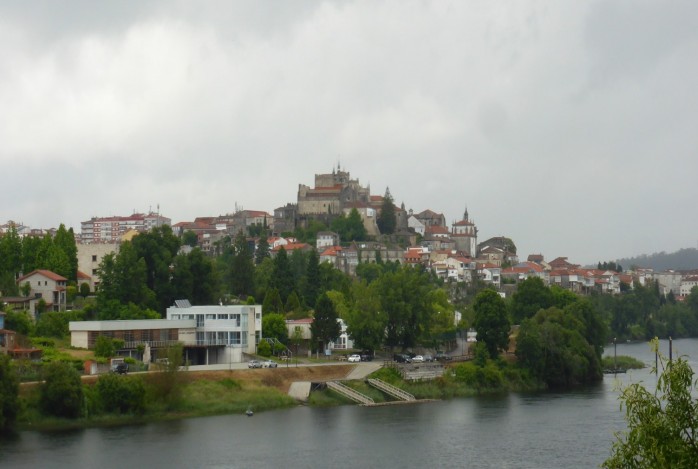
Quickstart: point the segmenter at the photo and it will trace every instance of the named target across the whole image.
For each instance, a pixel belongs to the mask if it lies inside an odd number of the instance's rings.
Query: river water
[[[112,428],[98,428],[59,432],[23,432],[10,441],[0,441],[0,468],[139,468],[143,467],[284,468],[332,467],[337,468],[421,468],[444,467],[493,468],[596,468],[608,457],[615,432],[626,427],[619,407],[617,384],[642,381],[652,388],[657,379],[646,368],[617,376],[605,375],[603,383],[585,389],[562,393],[511,394],[495,397],[458,399],[409,405],[374,407],[345,406],[332,408],[299,407],[287,410],[259,413],[251,418],[241,415],[217,416]],[[647,344],[618,344],[617,354],[635,356],[649,365],[654,365],[654,355]],[[695,370],[698,357],[698,339],[682,339],[673,342],[673,355],[687,354]],[[660,349],[668,356],[668,342],[663,342]],[[613,355],[612,345],[605,353]]]

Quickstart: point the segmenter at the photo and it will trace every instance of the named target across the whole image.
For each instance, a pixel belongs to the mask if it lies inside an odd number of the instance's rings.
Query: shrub
[[[145,410],[145,387],[142,380],[138,377],[132,376],[125,376],[114,374],[101,375],[96,386],[99,397],[99,401],[103,409],[107,412],[124,414],[129,413],[142,414]]]
[[[257,351],[257,352],[260,356],[267,357],[271,356],[271,345],[266,341],[262,341],[258,344]]]
[[[41,402],[41,409],[45,414],[59,417],[70,418],[76,418],[80,416],[83,408],[83,390],[80,375],[70,363],[62,362],[54,362],[47,364],[44,368],[44,381],[41,386],[40,390]]]
[[[18,405],[19,379],[9,356],[2,354],[0,357],[0,432],[12,428],[17,417]]]

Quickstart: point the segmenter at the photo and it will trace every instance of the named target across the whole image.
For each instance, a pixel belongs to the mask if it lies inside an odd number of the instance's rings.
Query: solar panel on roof
[[[179,300],[175,300],[175,306],[178,308],[188,308],[192,307],[188,299],[181,299]]]

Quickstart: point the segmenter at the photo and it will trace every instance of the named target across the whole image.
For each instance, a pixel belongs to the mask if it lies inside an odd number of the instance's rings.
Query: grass
[[[642,361],[638,360],[633,357],[620,355],[622,356],[615,357],[615,363],[614,361],[614,357],[606,356],[602,357],[602,367],[605,369],[613,369],[614,366],[620,369],[640,369],[646,366]]]

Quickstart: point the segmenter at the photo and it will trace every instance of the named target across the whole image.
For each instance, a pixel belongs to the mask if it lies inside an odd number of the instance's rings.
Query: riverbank
[[[21,394],[22,408],[17,426],[18,430],[58,430],[93,427],[128,425],[137,425],[152,422],[225,414],[243,414],[248,410],[261,412],[298,406],[299,402],[287,394],[292,383],[297,381],[320,382],[331,380],[347,380],[358,365],[339,364],[318,366],[295,366],[247,370],[195,371],[177,373],[181,391],[176,398],[167,402],[158,399],[152,388],[157,385],[158,374],[150,373],[129,375],[129,379],[143,379],[147,392],[145,411],[141,414],[117,414],[104,412],[96,405],[87,403],[84,417],[73,419],[64,419],[43,416],[38,410],[39,386],[22,386]],[[437,400],[514,392],[527,392],[544,390],[545,386],[510,366],[497,367],[493,362],[480,369],[470,362],[449,366],[443,377],[432,380],[412,382],[403,380],[397,369],[389,367],[379,369],[371,375],[405,390],[421,400]],[[329,390],[313,391],[305,404],[322,407],[352,404],[348,399]],[[363,379],[343,381],[349,386],[383,404],[390,403],[393,399],[368,385]],[[86,401],[95,401],[96,378],[85,379]]]
[[[247,370],[203,371],[182,372],[177,375],[181,385],[181,394],[175,401],[168,403],[160,402],[148,386],[156,378],[157,374],[133,374],[130,378],[143,379],[148,390],[146,411],[142,415],[108,413],[96,411],[93,406],[87,406],[86,416],[75,419],[65,419],[45,416],[38,411],[39,389],[38,383],[30,383],[20,386],[21,409],[16,430],[63,430],[92,427],[128,425],[136,425],[151,422],[213,415],[243,413],[249,408],[257,412],[293,407],[300,404],[288,395],[288,390],[293,381],[325,381],[345,378],[355,367],[354,365],[295,366]],[[83,380],[88,400],[98,378],[90,376]]]

